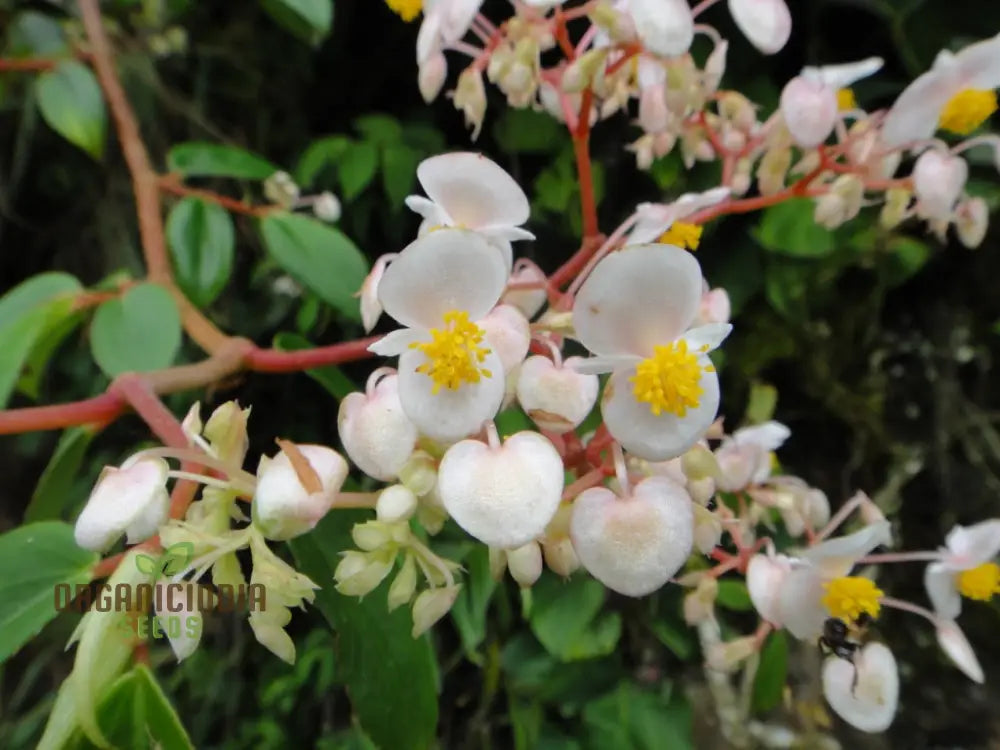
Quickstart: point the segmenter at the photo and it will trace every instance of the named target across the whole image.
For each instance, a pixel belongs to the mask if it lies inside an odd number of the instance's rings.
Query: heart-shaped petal
[[[341,403],[338,415],[338,431],[347,454],[360,469],[373,478],[383,481],[394,480],[414,449],[418,435],[417,429],[403,411],[398,394],[398,376],[393,374],[382,378],[366,393],[351,393]]]
[[[595,578],[617,592],[636,597],[648,594],[658,589],[671,579],[684,563],[692,550],[694,521],[690,498],[682,487],[666,477],[654,476],[639,482],[627,497],[619,497],[606,488],[593,488],[582,493],[575,499],[571,524],[571,536],[581,563]]]
[[[561,368],[547,357],[533,356],[525,360],[521,367],[517,383],[517,395],[521,406],[540,428],[561,433],[575,428],[585,419],[595,404],[599,389],[599,380],[596,375],[579,373],[573,366],[582,359],[572,357],[563,362]]]
[[[832,709],[844,720],[859,730],[872,733],[884,731],[892,723],[898,703],[899,683],[897,664],[891,651],[881,643],[870,643],[857,653],[853,663],[837,657],[829,657],[824,664],[822,678],[824,695]]]

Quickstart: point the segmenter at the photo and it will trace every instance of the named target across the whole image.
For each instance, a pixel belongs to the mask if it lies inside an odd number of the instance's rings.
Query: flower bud
[[[803,148],[813,148],[823,143],[833,130],[838,114],[836,93],[833,89],[821,82],[807,79],[800,76],[788,82],[782,92],[780,100],[780,109],[787,128],[798,145]]]
[[[411,601],[415,593],[417,584],[417,575],[415,559],[412,554],[407,554],[402,566],[390,586],[387,597],[388,610],[391,612],[400,606],[407,604]]]
[[[938,642],[941,648],[956,666],[970,679],[980,684],[984,683],[984,674],[981,666],[969,642],[963,632],[953,620],[941,620],[938,625],[936,633]]]
[[[225,462],[238,466],[242,465],[248,449],[249,441],[247,430],[247,422],[251,409],[241,409],[237,401],[228,401],[216,408],[204,426],[203,433],[217,457]]]
[[[413,625],[411,633],[413,638],[419,637],[451,610],[461,586],[455,585],[429,589],[422,592],[418,595],[412,609]]]
[[[454,106],[463,112],[467,126],[472,127],[472,140],[476,140],[481,129],[485,114],[487,104],[485,90],[481,73],[473,66],[469,66],[463,71],[458,80],[453,98]]]
[[[692,508],[694,516],[694,546],[703,554],[708,555],[720,544],[722,533],[722,524],[717,515],[702,505],[696,502]]]
[[[540,536],[559,507],[564,481],[563,466],[559,454],[548,440],[537,433],[526,431],[511,436],[500,446],[489,446],[476,440],[460,441],[448,449],[439,466],[437,491],[448,513],[466,532],[488,545],[507,549],[524,545]]]
[[[703,444],[697,443],[680,457],[683,474],[688,479],[716,478],[720,473],[720,466],[714,454]]]
[[[524,410],[540,428],[560,433],[566,432],[579,426],[593,408],[599,392],[599,380],[596,375],[577,372],[573,367],[583,359],[576,357],[571,357],[558,366],[550,359],[542,356],[532,356],[525,360],[521,368],[517,383],[517,398]]]
[[[336,587],[337,591],[346,596],[364,596],[378,587],[391,571],[395,557],[395,551],[362,552],[352,550],[342,553],[343,557],[334,572],[334,578],[337,582]]]
[[[886,192],[886,200],[880,213],[879,224],[884,229],[892,229],[899,225],[906,218],[909,205],[912,196],[909,190],[902,188],[892,188]]]
[[[387,545],[393,541],[393,537],[391,525],[379,520],[375,520],[356,524],[352,529],[352,538],[356,546],[363,551],[373,551]]]
[[[348,472],[347,462],[331,448],[318,445],[298,445],[283,442],[281,452],[271,459],[262,457],[258,470],[258,483],[251,507],[254,523],[268,539],[287,540],[311,530],[333,505]]]
[[[702,575],[695,589],[684,596],[683,609],[684,619],[688,625],[695,625],[714,616],[714,608],[718,590],[718,580],[712,575]]]
[[[142,458],[133,462],[126,462],[122,468],[108,467],[104,469],[87,502],[77,519],[74,530],[75,540],[80,547],[99,552],[109,548],[124,532],[130,545],[151,537],[167,519],[169,507],[169,497],[166,490],[169,466],[160,458]]]
[[[541,548],[537,542],[532,541],[520,547],[507,551],[507,566],[514,580],[522,587],[526,588],[532,586],[541,575],[543,562]]]
[[[728,323],[731,316],[731,305],[729,296],[725,289],[721,287],[705,291],[702,296],[697,320],[699,324],[704,325],[715,323]]]
[[[670,115],[665,98],[665,88],[661,85],[651,85],[641,89],[639,101],[638,122],[645,133],[655,133],[667,129],[670,119]]]
[[[716,483],[714,479],[710,477],[705,477],[688,481],[686,487],[692,499],[697,505],[706,506],[716,493]]]
[[[418,437],[418,431],[403,411],[398,394],[398,377],[395,373],[385,376],[384,371],[376,371],[369,379],[365,393],[352,393],[342,400],[338,414],[338,430],[345,450],[350,459],[366,474],[381,481],[392,481],[397,477],[412,454]]]
[[[529,348],[531,335],[528,320],[519,309],[510,305],[500,304],[478,323],[485,333],[487,341],[500,358],[504,368],[504,372],[508,373],[524,360]]]
[[[553,539],[545,539],[542,543],[542,549],[545,562],[549,569],[566,579],[579,569],[581,563],[577,555],[571,539],[567,536]]]
[[[952,209],[964,188],[968,174],[968,166],[964,159],[936,149],[928,149],[918,158],[914,166],[912,175],[915,194],[918,200],[917,213],[922,219],[950,220]]]
[[[740,30],[755,47],[765,54],[773,54],[781,50],[789,39],[792,26],[792,19],[784,0],[728,0],[729,9],[734,21]]]
[[[516,307],[529,319],[535,316],[545,303],[547,298],[545,286],[546,276],[537,265],[524,262],[524,259],[519,259],[514,264],[510,282],[537,282],[542,285],[536,289],[510,289],[505,292],[502,299],[502,303]]]
[[[299,187],[288,173],[283,171],[277,171],[269,176],[263,183],[263,189],[265,196],[270,202],[286,208],[291,208],[296,202],[300,195]]]
[[[433,457],[425,451],[417,450],[412,453],[399,472],[400,482],[418,497],[423,497],[433,490],[437,481],[437,474],[436,463]]]
[[[329,223],[334,223],[338,221],[342,214],[342,208],[339,200],[333,192],[325,191],[315,198],[312,207],[314,215],[322,221]]]
[[[681,486],[664,477],[650,477],[636,484],[627,496],[620,497],[604,487],[595,487],[580,494],[573,503],[571,530],[573,545],[582,564],[593,576],[613,590],[632,597],[644,596],[662,587],[684,564],[693,547],[693,512],[690,498]]]
[[[709,647],[705,655],[707,666],[713,670],[727,673],[735,671],[744,661],[757,651],[757,644],[754,636],[745,636],[734,640],[718,642]]]
[[[757,172],[758,187],[762,195],[773,195],[784,188],[787,173],[791,164],[792,154],[790,148],[783,146],[775,148],[768,149],[760,162]]]
[[[408,520],[416,511],[418,503],[416,495],[404,485],[398,484],[386,488],[380,494],[376,503],[376,514],[379,521],[393,523]]]
[[[442,51],[438,50],[418,66],[418,88],[425,102],[430,104],[439,95],[447,76],[447,61]]]
[[[958,236],[963,245],[971,249],[979,247],[985,238],[989,219],[988,207],[982,198],[974,197],[961,202],[957,207],[955,213],[955,224]]]

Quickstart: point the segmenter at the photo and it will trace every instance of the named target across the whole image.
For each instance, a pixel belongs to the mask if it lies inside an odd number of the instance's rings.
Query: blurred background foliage
[[[408,638],[408,613],[386,616],[380,591],[358,604],[329,591],[291,623],[299,660],[290,668],[255,643],[243,619],[213,616],[200,649],[179,667],[163,644],[152,643],[152,667],[198,748],[370,748],[374,741],[353,722],[346,686],[363,721],[385,747],[418,746],[437,705],[439,742],[442,747],[635,748],[722,747],[694,635],[683,623],[676,587],[639,601],[617,597],[581,574],[564,583],[547,573],[530,594],[490,579],[485,551],[446,527],[440,549],[466,566],[466,585],[452,616],[414,646],[406,664],[378,664],[381,639]],[[952,525],[1000,515],[1000,404],[993,388],[1000,303],[997,231],[975,252],[925,236],[916,225],[887,233],[876,227],[877,206],[834,233],[813,226],[810,204],[791,203],[759,214],[725,218],[709,226],[698,255],[709,281],[730,291],[737,328],[723,351],[723,410],[730,428],[774,414],[794,432],[780,456],[784,468],[826,491],[834,506],[861,487],[894,513],[899,547],[933,549]],[[292,174],[305,193],[333,190],[344,204],[338,227],[369,259],[397,250],[415,235],[418,219],[403,206],[420,159],[440,151],[475,148],[501,162],[529,192],[536,243],[517,248],[551,271],[576,248],[581,230],[571,145],[561,127],[542,113],[509,110],[493,90],[483,134],[474,146],[446,97],[426,107],[417,92],[413,49],[417,24],[404,24],[378,0],[110,0],[102,4],[119,54],[120,70],[157,169],[185,167],[180,142],[205,142],[241,149],[230,180],[186,164],[194,183],[239,198],[264,201],[260,179],[276,165]],[[129,177],[100,106],[76,129],[58,129],[65,91],[86,97],[88,83],[72,70],[42,86],[36,74],[0,73],[0,291],[48,269],[66,271],[90,288],[107,288],[142,271]],[[887,68],[857,87],[858,100],[871,109],[885,104],[944,47],[952,48],[1000,30],[1000,6],[980,0],[790,0],[796,32],[781,54],[764,59],[741,39],[721,5],[706,15],[731,42],[725,87],[742,91],[771,112],[783,83],[803,66],[882,55]],[[282,346],[330,343],[360,335],[360,324],[279,264],[257,219],[166,198],[175,267],[185,288],[226,331]],[[973,685],[942,659],[925,624],[888,611],[874,630],[897,653],[903,686],[900,711],[888,735],[870,738],[838,726],[833,729],[848,747],[995,747],[1000,735],[1000,651],[993,640],[1000,612],[996,604],[969,606],[962,622],[989,675],[985,686]],[[0,530],[41,518],[73,519],[102,465],[115,463],[150,437],[139,420],[127,417],[96,436],[81,430],[24,435],[0,441]],[[250,466],[276,436],[334,444],[337,397],[364,381],[368,363],[306,375],[239,377],[202,396],[210,406],[232,397],[252,406]],[[638,133],[623,115],[597,126],[592,143],[601,228],[609,232],[638,203],[716,185],[718,167],[700,165],[687,174],[673,155],[641,175],[622,145]],[[0,668],[0,747],[30,747],[38,739],[56,689],[73,663],[63,647],[75,623],[64,615]],[[813,685],[820,657],[814,647],[772,637],[765,648],[753,694],[754,708],[800,727],[827,723]],[[69,401],[102,391],[116,365],[100,358],[100,336],[80,314],[45,369],[21,377],[11,405]],[[81,35],[73,2],[0,2],[0,57],[58,56]],[[336,515],[290,551],[311,576],[346,546],[350,519]],[[720,590],[724,635],[749,632],[756,622],[742,584],[732,580]],[[902,598],[923,599],[920,568],[883,569],[884,586]],[[1000,186],[992,163],[975,168],[969,189],[1000,209]],[[182,249],[192,225],[206,241],[194,251]],[[507,11],[505,0],[487,0],[484,11],[495,19]],[[180,415],[195,396],[181,393],[167,402]],[[172,361],[193,361],[200,353],[185,342]]]

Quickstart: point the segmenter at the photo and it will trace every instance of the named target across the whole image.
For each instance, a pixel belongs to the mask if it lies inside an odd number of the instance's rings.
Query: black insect
[[[823,632],[818,641],[821,651],[830,653],[849,662],[854,668],[854,678],[852,684],[852,695],[857,685],[858,676],[855,664],[855,657],[857,652],[863,645],[863,639],[867,627],[873,619],[863,611],[853,622],[846,622],[839,618],[830,617],[824,621]]]

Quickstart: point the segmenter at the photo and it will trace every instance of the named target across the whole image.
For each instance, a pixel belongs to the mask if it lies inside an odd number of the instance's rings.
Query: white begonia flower
[[[636,29],[638,37],[646,50],[660,56],[677,56],[687,52],[693,39],[694,31],[694,22],[690,7],[685,0],[628,0],[627,10]]]
[[[721,202],[730,196],[730,189],[725,187],[716,187],[701,193],[685,193],[669,204],[641,203],[636,207],[637,221],[627,236],[627,244],[642,244],[655,241],[677,221],[681,220],[703,209]]]
[[[693,546],[694,520],[691,499],[682,486],[665,477],[654,476],[637,483],[626,496],[619,496],[607,488],[597,487],[584,491],[574,500],[571,523],[571,536],[574,548],[584,568],[598,580],[613,590],[632,597],[644,596],[660,588],[674,576],[690,555]]]
[[[500,445],[489,445],[476,440],[461,441],[450,447],[442,459],[438,471],[437,491],[445,508],[455,521],[472,536],[490,546],[505,549],[520,547],[540,537],[559,508],[564,481],[563,464],[558,452],[546,438],[536,432],[524,431],[509,437]]]
[[[406,206],[422,216],[421,234],[439,227],[455,227],[473,230],[490,239],[503,253],[508,273],[512,267],[512,255],[511,240],[533,240],[535,235],[519,227],[529,219],[530,208],[527,196],[517,183],[502,167],[481,154],[470,152],[455,152],[427,158],[417,167],[417,178],[428,197],[414,195],[406,198]]]
[[[504,368],[500,356],[493,350],[480,323],[495,306],[506,285],[507,269],[501,254],[481,234],[465,229],[439,229],[413,241],[388,268],[379,286],[379,297],[387,313],[404,326],[371,345],[368,350],[383,356],[399,356],[399,399],[405,413],[421,433],[441,442],[454,442],[480,429],[498,411],[505,394]]]
[[[370,375],[365,393],[356,392],[349,394],[341,401],[338,414],[338,432],[348,457],[366,474],[381,481],[391,481],[396,479],[413,452],[418,438],[418,430],[406,415],[399,398],[399,377],[393,372],[380,368]]]
[[[729,10],[738,28],[756,48],[765,54],[773,54],[781,50],[789,39],[792,26],[791,16],[784,0],[729,0],[728,4]]]
[[[840,613],[832,612],[823,604],[828,592],[826,586],[836,581],[859,580],[846,577],[856,562],[877,547],[891,542],[890,525],[887,521],[867,526],[852,534],[825,541],[801,551],[797,558],[792,558],[788,572],[779,582],[775,576],[771,583],[780,583],[777,606],[769,611],[794,636],[802,640],[814,640],[821,634],[824,622],[830,615],[839,617]]]
[[[968,527],[956,526],[946,535],[942,560],[929,564],[925,572],[925,587],[936,613],[945,619],[954,619],[961,613],[961,596],[983,601],[987,601],[1000,592],[1000,568],[994,560],[1000,552],[1000,519],[991,519]]]
[[[583,360],[577,357],[571,357],[558,365],[547,357],[535,355],[525,360],[519,371],[516,389],[518,402],[531,419],[542,429],[563,433],[576,428],[588,415],[596,402],[599,391],[599,380],[596,375],[577,372],[573,367]]]
[[[884,145],[895,147],[930,138],[939,127],[963,134],[970,132],[996,108],[996,100],[992,90],[1000,86],[1000,34],[966,47],[957,53],[940,51],[930,70],[914,80],[898,97],[882,123],[881,135]]]
[[[953,620],[938,621],[936,632],[937,639],[940,647],[956,666],[968,677],[975,682],[982,684],[985,679],[983,670],[968,640],[962,631]]]
[[[719,488],[728,492],[736,492],[751,484],[761,484],[771,475],[771,453],[779,448],[792,433],[785,425],[775,421],[769,421],[762,424],[738,429],[729,437],[725,438],[714,454],[720,469],[720,474],[716,481]]]
[[[857,62],[819,67],[805,67],[800,75],[788,82],[782,92],[780,102],[781,113],[789,132],[801,148],[813,148],[823,143],[833,130],[838,116],[838,91],[848,87],[858,80],[876,73],[883,65],[882,58],[872,57]]]
[[[928,149],[917,159],[913,169],[913,190],[917,200],[916,213],[922,218],[934,221],[949,221],[954,207],[964,189],[968,176],[968,165],[962,158],[937,149]]]
[[[897,664],[892,652],[882,643],[872,642],[860,649],[854,656],[853,663],[835,656],[828,657],[823,665],[822,678],[824,696],[831,707],[843,720],[859,730],[872,733],[884,731],[891,725],[898,705],[899,689],[899,678]]]
[[[310,531],[332,507],[349,470],[347,462],[331,448],[319,445],[286,443],[281,441],[281,452],[271,459],[263,455],[257,471],[258,481],[252,504],[253,521],[267,539],[286,540]]]
[[[424,19],[419,30],[416,45],[417,65],[424,63],[443,48],[462,39],[468,31],[484,0],[423,0]]]
[[[166,489],[169,468],[164,460],[157,458],[142,458],[133,462],[128,460],[119,468],[106,466],[75,523],[74,534],[77,544],[86,549],[102,552],[125,534],[130,545],[151,537],[167,519],[169,508],[169,496]]]
[[[702,276],[698,263],[691,254],[672,245],[654,244],[628,247],[603,259],[579,289],[572,316],[578,340],[597,357],[576,364],[578,370],[594,373],[611,372],[602,401],[602,413],[609,432],[627,451],[647,460],[660,461],[680,455],[701,438],[716,416],[719,403],[718,377],[707,355],[730,333],[731,325],[715,324],[688,330],[700,305]]]

